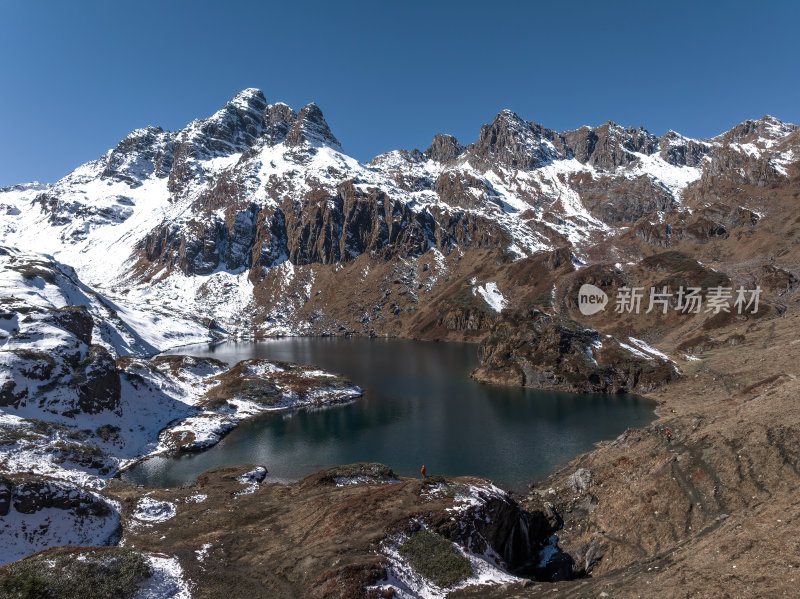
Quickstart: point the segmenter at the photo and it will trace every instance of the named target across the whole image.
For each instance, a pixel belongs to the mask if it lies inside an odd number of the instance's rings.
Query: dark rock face
[[[709,194],[716,194],[720,190],[726,189],[730,184],[741,185],[754,185],[758,187],[766,187],[784,182],[787,178],[780,173],[766,156],[748,153],[729,146],[725,146],[716,150],[712,155],[710,163],[704,171],[699,184],[700,189]],[[720,181],[725,183],[728,185],[720,185]]]
[[[314,102],[304,107],[297,116],[286,136],[286,141],[289,146],[298,146],[304,143],[315,145],[330,145],[338,148],[340,145],[338,141],[334,136],[325,120],[322,112]]]
[[[555,159],[562,157],[555,144],[563,144],[558,135],[553,131],[534,123],[528,123],[508,109],[498,114],[491,124],[482,126],[477,142],[468,147],[469,154],[479,160],[487,164],[500,164],[511,168],[528,170],[542,166]]]
[[[287,105],[282,103],[277,103],[268,106],[264,117],[265,125],[265,137],[270,145],[274,145],[283,141],[286,137],[293,124],[297,119],[297,115],[293,109]]]
[[[121,385],[118,371],[113,357],[104,347],[97,345],[92,345],[85,358],[81,361],[73,375],[73,383],[76,387],[78,392],[78,407],[82,413],[94,414],[106,410],[114,411],[118,410],[121,396]]]
[[[252,264],[262,269],[268,269],[286,260],[289,255],[287,230],[286,225],[286,218],[282,210],[278,209],[269,216],[265,216],[263,212],[259,215],[259,220],[256,227],[256,237],[253,244],[252,255]],[[253,271],[256,278],[260,277],[261,272]]]
[[[425,212],[415,213],[406,205],[392,200],[383,192],[376,189],[364,190],[350,182],[345,182],[338,186],[336,196],[331,198],[326,194],[318,198],[310,197],[300,212],[292,210],[290,205],[285,204],[287,248],[290,261],[294,264],[320,263],[325,264],[351,260],[363,253],[367,252],[387,260],[391,255],[418,255],[427,250],[428,244],[433,242],[436,224],[430,214]]]
[[[92,339],[92,333],[94,326],[94,321],[85,306],[68,306],[54,312],[53,317],[54,323],[58,326],[71,333],[81,341],[87,345],[91,345]]]
[[[698,166],[700,162],[709,151],[709,145],[693,140],[688,140],[674,132],[670,131],[659,139],[658,146],[660,150],[660,155],[662,159],[671,164],[679,166],[689,166],[693,167]]]
[[[9,513],[13,492],[13,482],[4,478],[0,478],[0,516],[5,516]]]
[[[165,224],[148,234],[139,245],[145,267],[153,264],[168,268],[177,267],[187,274],[209,274],[222,265],[230,269],[253,268],[252,275],[256,281],[262,277],[262,271],[287,259],[294,265],[327,264],[350,261],[365,253],[382,260],[420,255],[433,246],[448,254],[453,245],[476,248],[505,248],[510,240],[508,234],[493,221],[471,212],[434,209],[415,211],[408,205],[375,188],[364,188],[350,180],[337,185],[335,195],[322,190],[309,192],[300,203],[287,198],[275,209],[262,210],[256,203],[245,204],[243,209],[235,210],[235,202],[226,209],[228,224],[215,215],[204,221],[194,220],[180,227]],[[480,204],[465,188],[463,181],[444,177],[441,188],[453,201],[476,206]],[[216,200],[206,197],[202,201],[216,207]]]
[[[154,174],[159,178],[167,175],[172,167],[173,155],[173,135],[164,132],[160,127],[148,127],[133,132],[120,142],[111,153],[100,176],[104,179],[111,179],[125,182],[135,187],[141,184],[141,180]]]
[[[251,249],[255,240],[256,233],[257,219],[260,209],[255,203],[250,203],[245,210],[237,211],[234,220],[232,232],[227,250],[227,267],[232,270],[236,270],[240,268],[248,267],[250,264]]]
[[[456,138],[450,135],[437,134],[434,138],[429,148],[424,152],[424,156],[432,160],[443,163],[452,162],[464,152],[464,147],[459,144]]]
[[[623,128],[618,126],[611,121],[599,127],[593,128],[586,127],[573,131],[562,133],[563,137],[574,158],[583,163],[588,164],[602,170],[611,170],[617,167],[627,165],[637,159],[633,152],[639,153],[650,154],[654,152],[657,146],[657,138],[643,129]]]
[[[574,187],[581,195],[582,200],[592,215],[604,222],[614,224],[635,222],[645,216],[668,212],[675,208],[676,202],[668,190],[652,181],[649,177],[643,176],[632,179],[627,178],[601,179],[585,176],[579,176],[572,179]]]
[[[662,223],[653,223],[643,219],[635,224],[634,229],[637,236],[651,244],[667,248],[683,239],[698,244],[704,244],[714,239],[727,239],[734,231],[753,229],[761,218],[756,213],[741,207],[724,204],[719,201],[699,206],[692,214],[683,212],[671,215]]]
[[[488,338],[479,348],[480,365],[471,375],[481,382],[505,383],[542,389],[564,390],[580,392],[628,392],[649,390],[672,380],[676,375],[673,367],[662,359],[644,360],[623,349],[618,343],[607,339],[602,340],[596,331],[584,328],[574,322],[535,311],[522,314],[506,315],[494,325]]]
[[[207,221],[194,221],[184,228],[171,225],[164,225],[156,229],[144,238],[139,247],[147,261],[169,267],[177,265],[185,274],[209,274],[222,265],[233,270],[250,266],[251,252],[256,239],[258,218],[260,208],[254,204],[250,204],[243,210],[233,212],[233,221],[229,229],[220,218],[213,218]]]
[[[517,575],[546,581],[566,580],[573,577],[573,559],[556,547],[548,560],[541,560],[542,551],[550,541],[551,535],[561,527],[561,519],[551,509],[524,511],[516,501],[507,496],[496,495],[485,497],[483,502],[473,505],[457,516],[435,527],[437,532],[476,554],[483,554],[490,549],[498,554],[511,572]]]
[[[436,181],[435,188],[436,193],[448,204],[468,209],[480,209],[486,202],[486,197],[493,195],[491,189],[486,182],[460,170],[443,171]]]
[[[8,380],[0,388],[0,406],[6,407],[9,406],[18,406],[20,402],[28,396],[28,388],[19,388],[13,380]]]
[[[53,508],[64,510],[77,510],[81,513],[99,516],[108,515],[111,511],[107,503],[101,499],[79,488],[60,481],[40,480],[34,480],[11,486],[12,502],[15,510],[24,514],[32,514],[42,509]],[[6,484],[6,488],[10,485]]]

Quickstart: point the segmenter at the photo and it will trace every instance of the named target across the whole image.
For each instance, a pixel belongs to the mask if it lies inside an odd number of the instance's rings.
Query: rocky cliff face
[[[676,368],[664,357],[644,353],[582,326],[575,322],[537,312],[509,315],[492,325],[489,335],[480,347],[481,364],[472,374],[473,378],[483,382],[516,385],[548,390],[565,390],[588,393],[647,392],[664,385],[678,377]]]

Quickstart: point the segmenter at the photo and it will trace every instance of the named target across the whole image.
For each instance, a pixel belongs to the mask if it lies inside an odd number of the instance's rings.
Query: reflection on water
[[[315,365],[346,376],[365,390],[364,397],[347,406],[269,415],[240,426],[215,447],[203,453],[171,458],[151,458],[124,474],[125,479],[148,485],[175,486],[192,482],[199,473],[216,466],[239,463],[260,463],[266,465],[273,480],[293,480],[326,467],[360,461],[382,461],[403,476],[417,475],[424,462],[428,472],[452,475],[472,474],[487,477],[508,488],[522,490],[528,482],[543,477],[599,440],[614,438],[627,427],[644,425],[652,420],[654,403],[634,396],[582,395],[539,391],[510,387],[480,385],[467,377],[477,363],[475,345],[397,340],[324,338],[292,338],[254,343],[228,342],[215,346],[195,346],[175,352],[216,358],[231,363],[247,358],[260,357]]]

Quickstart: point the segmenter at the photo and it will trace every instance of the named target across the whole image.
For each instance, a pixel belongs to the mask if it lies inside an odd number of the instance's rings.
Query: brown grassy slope
[[[684,378],[653,396],[659,401],[658,420],[646,429],[628,430],[623,436],[573,460],[565,469],[537,485],[526,501],[530,508],[549,501],[566,518],[559,543],[579,560],[593,545],[595,554],[604,552],[588,579],[554,584],[540,583],[531,588],[517,587],[457,595],[488,597],[596,597],[605,592],[614,597],[763,597],[797,596],[797,569],[800,565],[800,382],[797,378],[800,361],[800,322],[796,302],[788,306],[789,313],[762,321],[737,323],[724,331],[724,337],[739,335],[743,339],[737,346],[724,343],[702,353],[702,361],[680,363]],[[580,467],[592,470],[593,482],[587,492],[575,492],[566,484],[566,477]],[[674,437],[669,443],[664,432],[668,427]]]

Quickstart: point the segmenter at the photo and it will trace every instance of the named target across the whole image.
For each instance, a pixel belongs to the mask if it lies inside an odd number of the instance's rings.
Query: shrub
[[[11,564],[0,570],[0,598],[31,599],[127,599],[133,596],[141,582],[153,574],[143,554],[132,551],[116,549],[83,552],[80,561],[75,553],[56,555],[40,554]]]
[[[465,580],[474,573],[468,558],[458,552],[450,541],[436,533],[423,529],[412,536],[399,548],[400,555],[407,559],[412,568],[425,578],[442,588],[449,588]]]

